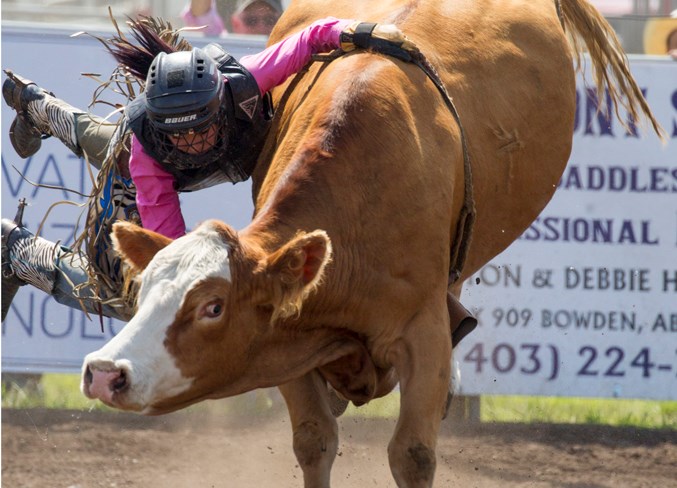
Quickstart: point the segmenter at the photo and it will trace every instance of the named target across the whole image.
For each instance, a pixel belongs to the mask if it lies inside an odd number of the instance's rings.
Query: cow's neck
[[[374,124],[386,117],[370,106],[386,85],[383,71],[393,69],[390,61],[352,57],[344,62],[312,67],[309,72],[292,82],[282,97],[278,96],[277,114],[254,176],[255,213],[253,222],[239,234],[266,252],[274,252],[300,231],[322,230],[328,233],[334,251],[332,261],[326,269],[321,287],[309,297],[303,316],[313,310],[326,325],[354,324],[355,320],[371,320],[364,295],[352,293],[356,289],[375,290],[390,277],[388,266],[374,267],[374,254],[379,252],[375,245],[368,248],[363,243],[377,241],[389,227],[390,207],[373,203],[387,192],[392,200],[394,193],[385,182],[394,175],[409,172],[405,158],[388,160],[387,174],[381,175],[384,167],[372,162],[381,162],[384,148],[397,147],[399,141],[409,136],[409,127],[400,128],[403,133],[395,131],[381,131],[377,145],[373,142]],[[365,226],[359,220],[367,207],[371,213],[369,220],[380,224]],[[358,78],[341,75],[347,69],[361,74]],[[363,269],[375,269],[373,273],[355,272]],[[358,275],[360,283],[353,282]]]

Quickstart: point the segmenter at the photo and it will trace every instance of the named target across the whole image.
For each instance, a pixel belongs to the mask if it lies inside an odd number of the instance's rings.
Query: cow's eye
[[[201,316],[209,318],[215,318],[221,315],[223,311],[223,306],[221,301],[216,301],[208,303],[204,306],[202,311]]]

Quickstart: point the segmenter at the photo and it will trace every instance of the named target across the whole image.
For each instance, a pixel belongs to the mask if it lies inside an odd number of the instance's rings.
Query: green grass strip
[[[480,417],[482,422],[561,423],[630,426],[645,428],[677,429],[677,401],[665,401],[555,397],[502,396],[481,396]],[[45,408],[87,410],[111,410],[99,402],[86,399],[79,391],[80,375],[68,374],[45,374],[26,383],[11,381],[11,376],[3,375],[2,390],[2,408]],[[284,407],[280,396],[262,390],[223,401],[206,402],[190,407],[188,411],[208,412],[216,414],[253,415],[265,415],[268,411]],[[399,392],[395,392],[383,398],[375,400],[362,407],[355,407],[351,404],[344,415],[350,417],[395,418],[399,412]]]

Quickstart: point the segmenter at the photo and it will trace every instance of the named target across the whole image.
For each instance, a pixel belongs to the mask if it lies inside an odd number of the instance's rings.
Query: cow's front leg
[[[325,381],[317,372],[313,371],[301,378],[280,386],[280,390],[286,401],[291,421],[293,433],[293,448],[300,467],[303,471],[305,488],[328,488],[330,484],[330,472],[338,449],[338,429],[336,420],[332,414],[328,399],[328,388]]]
[[[401,401],[399,419],[388,449],[391,470],[398,486],[407,488],[432,486],[436,467],[436,447],[440,423],[444,414],[450,376],[451,342],[447,310],[442,306],[430,311],[421,313],[407,325],[402,336],[390,351],[390,359],[400,377]]]

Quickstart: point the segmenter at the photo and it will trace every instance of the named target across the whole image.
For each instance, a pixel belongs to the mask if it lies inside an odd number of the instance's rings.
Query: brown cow
[[[222,222],[209,221],[175,242],[129,224],[117,223],[114,234],[118,249],[132,267],[142,270],[137,314],[121,333],[100,350],[87,356],[83,368],[83,392],[115,407],[150,414],[167,413],[207,398],[224,397],[278,384],[287,402],[293,429],[294,448],[307,486],[329,486],[330,469],[337,451],[337,424],[331,413],[327,383],[357,405],[388,393],[399,380],[401,391],[401,414],[388,449],[392,473],[399,487],[431,486],[434,477],[436,440],[445,405],[450,376],[451,327],[446,301],[451,249],[461,239],[456,230],[467,191],[460,127],[435,87],[418,66],[379,54],[359,50],[328,63],[318,62],[274,92],[278,114],[254,176],[255,214],[252,223],[239,233]],[[476,215],[473,237],[461,278],[452,289],[517,238],[549,201],[570,154],[575,106],[575,71],[564,26],[584,39],[598,72],[600,89],[614,79],[620,88],[612,93],[615,102],[626,96],[630,114],[644,113],[659,130],[629,72],[614,33],[596,10],[583,0],[474,0],[379,0],[360,2],[345,0],[295,0],[271,36],[272,43],[325,15],[396,24],[415,42],[437,70],[454,100],[469,144]]]

